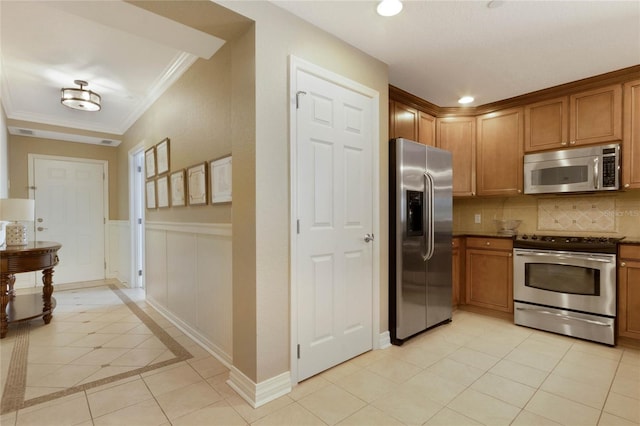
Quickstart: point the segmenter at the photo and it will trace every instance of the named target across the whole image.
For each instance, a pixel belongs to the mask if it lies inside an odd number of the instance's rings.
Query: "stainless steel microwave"
[[[615,190],[619,189],[620,153],[620,144],[609,144],[579,148],[567,149],[524,155],[524,194],[587,192]]]

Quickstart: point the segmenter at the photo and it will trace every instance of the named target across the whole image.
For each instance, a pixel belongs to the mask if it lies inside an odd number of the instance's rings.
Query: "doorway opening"
[[[129,152],[129,210],[131,253],[131,264],[130,279],[131,287],[136,288],[144,288],[145,283],[144,278],[144,215],[144,180],[143,176],[144,154],[144,148],[143,144],[139,144]]]

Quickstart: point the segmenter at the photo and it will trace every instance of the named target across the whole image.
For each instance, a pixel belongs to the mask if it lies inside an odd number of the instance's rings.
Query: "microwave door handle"
[[[596,157],[593,160],[593,179],[594,189],[599,189],[599,159],[600,158]]]

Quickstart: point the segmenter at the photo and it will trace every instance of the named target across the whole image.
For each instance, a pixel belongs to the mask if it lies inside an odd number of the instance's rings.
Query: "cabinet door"
[[[418,122],[418,139],[417,141],[425,145],[436,147],[436,118],[432,116],[421,111],[419,111]]]
[[[618,313],[618,326],[619,336],[635,338],[640,340],[640,261],[622,260],[618,269],[618,282],[619,286],[618,299],[619,304]]]
[[[612,85],[580,93],[570,96],[570,145],[582,145],[620,140],[622,136],[622,85]]]
[[[514,108],[482,115],[477,117],[477,165],[476,182],[478,195],[500,195],[505,196],[521,194],[522,190],[523,158],[523,108]]]
[[[476,147],[476,122],[475,117],[454,117],[450,118],[437,118],[437,146],[452,153],[453,183],[453,196],[471,196],[475,195],[476,189],[476,163],[475,159]]]
[[[468,304],[505,312],[513,312],[513,258],[510,252],[500,251],[467,249],[466,264],[466,300]]]
[[[413,141],[417,141],[418,135],[418,110],[415,109],[394,100],[393,105],[393,121],[394,129],[393,133],[395,138],[405,138]]]
[[[474,305],[506,312],[513,312],[512,256],[510,252],[489,250],[467,249],[465,274],[466,284],[466,304]]]
[[[624,135],[622,153],[622,188],[640,188],[640,79],[624,84]]]
[[[530,152],[551,149],[562,148],[568,146],[568,134],[569,120],[568,116],[569,106],[568,96],[554,99],[540,102],[526,106],[524,110],[524,121],[525,131],[524,135],[525,147],[525,152]]]

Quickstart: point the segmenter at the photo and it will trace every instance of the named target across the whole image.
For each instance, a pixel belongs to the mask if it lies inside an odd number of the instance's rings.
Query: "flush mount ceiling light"
[[[401,12],[403,6],[400,0],[382,0],[377,7],[377,12],[379,15],[387,17],[394,16]]]
[[[73,109],[85,111],[99,111],[101,108],[101,96],[94,92],[83,88],[89,84],[85,81],[81,80],[74,80],[75,84],[80,86],[80,88],[61,88],[61,103],[66,106]]]
[[[458,103],[463,104],[463,105],[468,104],[474,101],[474,98],[471,96],[462,96],[458,101]]]

